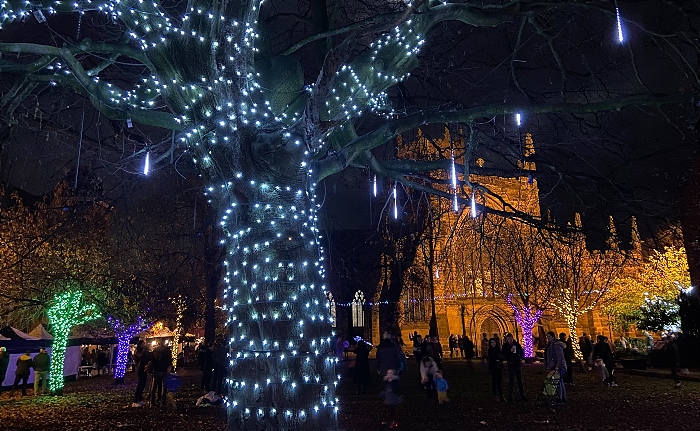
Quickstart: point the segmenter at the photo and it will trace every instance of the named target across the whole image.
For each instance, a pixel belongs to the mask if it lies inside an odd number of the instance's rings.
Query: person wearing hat
[[[48,394],[47,386],[50,358],[44,347],[41,347],[39,353],[33,358],[34,378],[34,395],[37,396],[45,393]]]
[[[508,386],[509,390],[509,401],[513,401],[513,391],[515,381],[517,380],[521,400],[526,400],[522,379],[521,369],[524,358],[524,350],[517,341],[515,341],[512,334],[508,333],[505,337],[505,341],[501,351],[503,355],[506,359],[509,377],[509,382]]]
[[[6,347],[2,346],[4,347],[0,347],[0,388],[5,379],[7,370],[9,365],[10,358],[8,353]]]
[[[22,390],[22,395],[25,396],[27,395],[26,388],[27,390],[27,384],[33,362],[29,351],[26,352],[17,359],[16,365],[15,376],[13,386],[14,390],[18,388],[20,381],[23,381]]]

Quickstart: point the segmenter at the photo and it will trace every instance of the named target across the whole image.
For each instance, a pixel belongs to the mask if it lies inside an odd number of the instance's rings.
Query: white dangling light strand
[[[457,186],[457,178],[455,164],[453,150],[451,150],[451,178],[453,190],[456,190]]]
[[[373,183],[373,194],[375,198],[377,195],[377,177],[375,173]]]
[[[615,0],[615,4],[617,23],[618,39],[620,43],[624,42],[624,37],[623,35],[621,21],[621,17],[619,8],[617,0]]]
[[[520,113],[516,113],[516,122],[518,127],[522,126],[521,125],[521,115]]]
[[[394,203],[394,218],[397,219],[398,219],[398,213],[397,194],[397,187],[396,183],[395,183],[393,191]]]
[[[457,177],[453,150],[451,150],[451,172],[453,192],[454,192],[453,199],[453,208],[455,212],[458,212],[458,208],[457,185]]]
[[[150,152],[147,152],[144,164],[143,174],[146,175],[148,175],[150,168]]]
[[[475,198],[475,194],[473,192],[471,199],[471,216],[475,219],[477,215]]]

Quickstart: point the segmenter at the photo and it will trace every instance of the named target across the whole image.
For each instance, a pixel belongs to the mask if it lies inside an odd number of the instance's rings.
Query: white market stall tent
[[[51,355],[51,347],[53,340],[53,336],[41,325],[39,325],[28,333],[24,332],[12,327],[5,327],[0,330],[0,347],[6,347],[7,351],[10,355],[10,359],[4,381],[0,382],[0,386],[9,386],[13,384],[15,376],[16,362],[21,355],[29,351],[32,358],[38,354],[40,347],[46,347],[48,355]],[[81,358],[80,346],[68,346],[66,350],[66,355],[64,365],[64,376],[73,376],[77,375],[80,364]],[[32,370],[29,377],[28,383],[33,384],[34,378],[34,374]]]

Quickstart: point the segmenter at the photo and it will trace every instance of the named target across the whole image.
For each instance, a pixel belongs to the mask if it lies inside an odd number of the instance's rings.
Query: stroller
[[[556,370],[552,370],[545,377],[542,390],[538,395],[535,401],[535,405],[548,407],[554,409],[563,406],[557,396],[557,389],[561,376]]]

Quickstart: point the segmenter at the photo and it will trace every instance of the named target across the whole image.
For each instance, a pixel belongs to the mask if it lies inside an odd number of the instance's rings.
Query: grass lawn
[[[672,380],[618,373],[619,387],[600,389],[592,373],[578,373],[574,375],[575,386],[568,387],[568,405],[555,412],[546,407],[538,407],[533,403],[542,387],[544,372],[541,365],[527,365],[522,368],[528,402],[495,402],[491,393],[490,377],[484,364],[475,364],[471,371],[464,360],[448,360],[444,362],[445,377],[450,385],[450,404],[440,405],[426,394],[419,385],[417,367],[412,361],[400,380],[404,400],[399,409],[399,429],[404,430],[611,430],[700,430],[700,382],[684,382],[682,388],[675,390]],[[195,368],[185,368],[179,372],[183,384],[178,394],[177,410],[159,407],[130,408],[136,382],[133,373],[127,373],[125,385],[114,386],[110,377],[95,377],[67,383],[63,397],[37,397],[23,397],[7,391],[0,394],[0,430],[114,430],[225,430],[226,414],[223,408],[194,406],[196,399],[204,393],[199,388],[200,371]],[[347,362],[340,363],[338,372],[344,376],[338,390],[341,406],[339,421],[340,429],[346,431],[368,431],[382,429],[382,421],[386,419],[385,408],[378,394],[384,387],[379,376],[373,375],[374,380],[366,395],[355,395],[356,388],[347,374]],[[504,377],[504,391],[507,398],[507,371]]]

